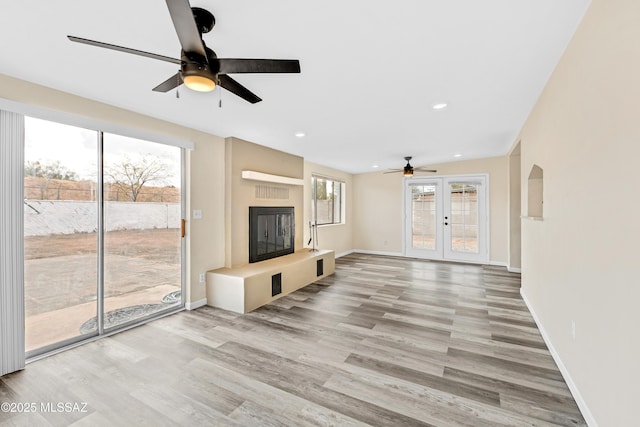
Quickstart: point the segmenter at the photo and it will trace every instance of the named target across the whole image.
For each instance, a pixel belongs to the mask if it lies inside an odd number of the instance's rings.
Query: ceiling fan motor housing
[[[210,56],[210,60],[208,61],[198,55],[182,53],[181,58],[181,70],[183,79],[189,76],[201,76],[209,79],[215,81],[220,68],[219,62],[216,58],[215,53]],[[208,54],[214,52],[207,49]]]

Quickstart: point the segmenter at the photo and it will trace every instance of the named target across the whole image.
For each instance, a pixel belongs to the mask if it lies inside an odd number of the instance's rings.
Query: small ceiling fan
[[[408,162],[403,169],[390,169],[383,173],[394,173],[403,172],[404,176],[408,177],[413,176],[414,172],[429,172],[434,173],[438,171],[431,169],[426,169],[422,167],[414,167],[410,164],[411,156],[407,156],[403,158]]]
[[[300,73],[299,60],[218,58],[215,52],[206,46],[201,35],[212,30],[215,24],[215,17],[208,11],[201,8],[191,7],[188,0],[166,0],[167,5],[182,49],[180,59],[173,58],[139,50],[68,35],[70,41],[147,57],[176,64],[180,66],[179,72],[154,88],[155,92],[167,92],[179,86],[183,83],[189,88],[197,91],[206,92],[212,91],[217,84],[251,103],[261,102],[261,98],[233,79],[227,74],[242,73]]]

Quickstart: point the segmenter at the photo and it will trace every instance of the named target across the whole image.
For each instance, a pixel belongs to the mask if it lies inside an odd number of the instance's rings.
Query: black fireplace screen
[[[294,252],[294,207],[249,207],[249,262],[252,263],[292,253]]]

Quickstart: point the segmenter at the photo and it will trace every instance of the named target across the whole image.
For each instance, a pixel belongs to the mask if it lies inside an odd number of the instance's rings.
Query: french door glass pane
[[[105,306],[104,327],[107,329],[169,309],[181,303],[181,153],[179,148],[121,136],[104,133],[104,252],[104,282]]]
[[[412,247],[418,249],[424,249],[435,250],[436,246],[436,185],[416,185],[411,187],[412,191]]]
[[[452,251],[466,253],[478,253],[478,184],[458,183],[450,183],[451,217],[451,247]]]
[[[25,348],[29,352],[86,334],[95,333],[96,304],[97,286],[97,212],[96,187],[97,132],[47,121],[25,117],[24,236],[25,308],[26,312],[25,333]]]

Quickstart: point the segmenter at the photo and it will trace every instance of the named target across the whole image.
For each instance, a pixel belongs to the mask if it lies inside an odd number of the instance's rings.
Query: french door
[[[487,231],[488,225],[486,175],[466,175],[435,178],[411,178],[405,180],[405,255],[413,257],[438,260],[447,260],[483,263],[488,262],[488,250]]]

